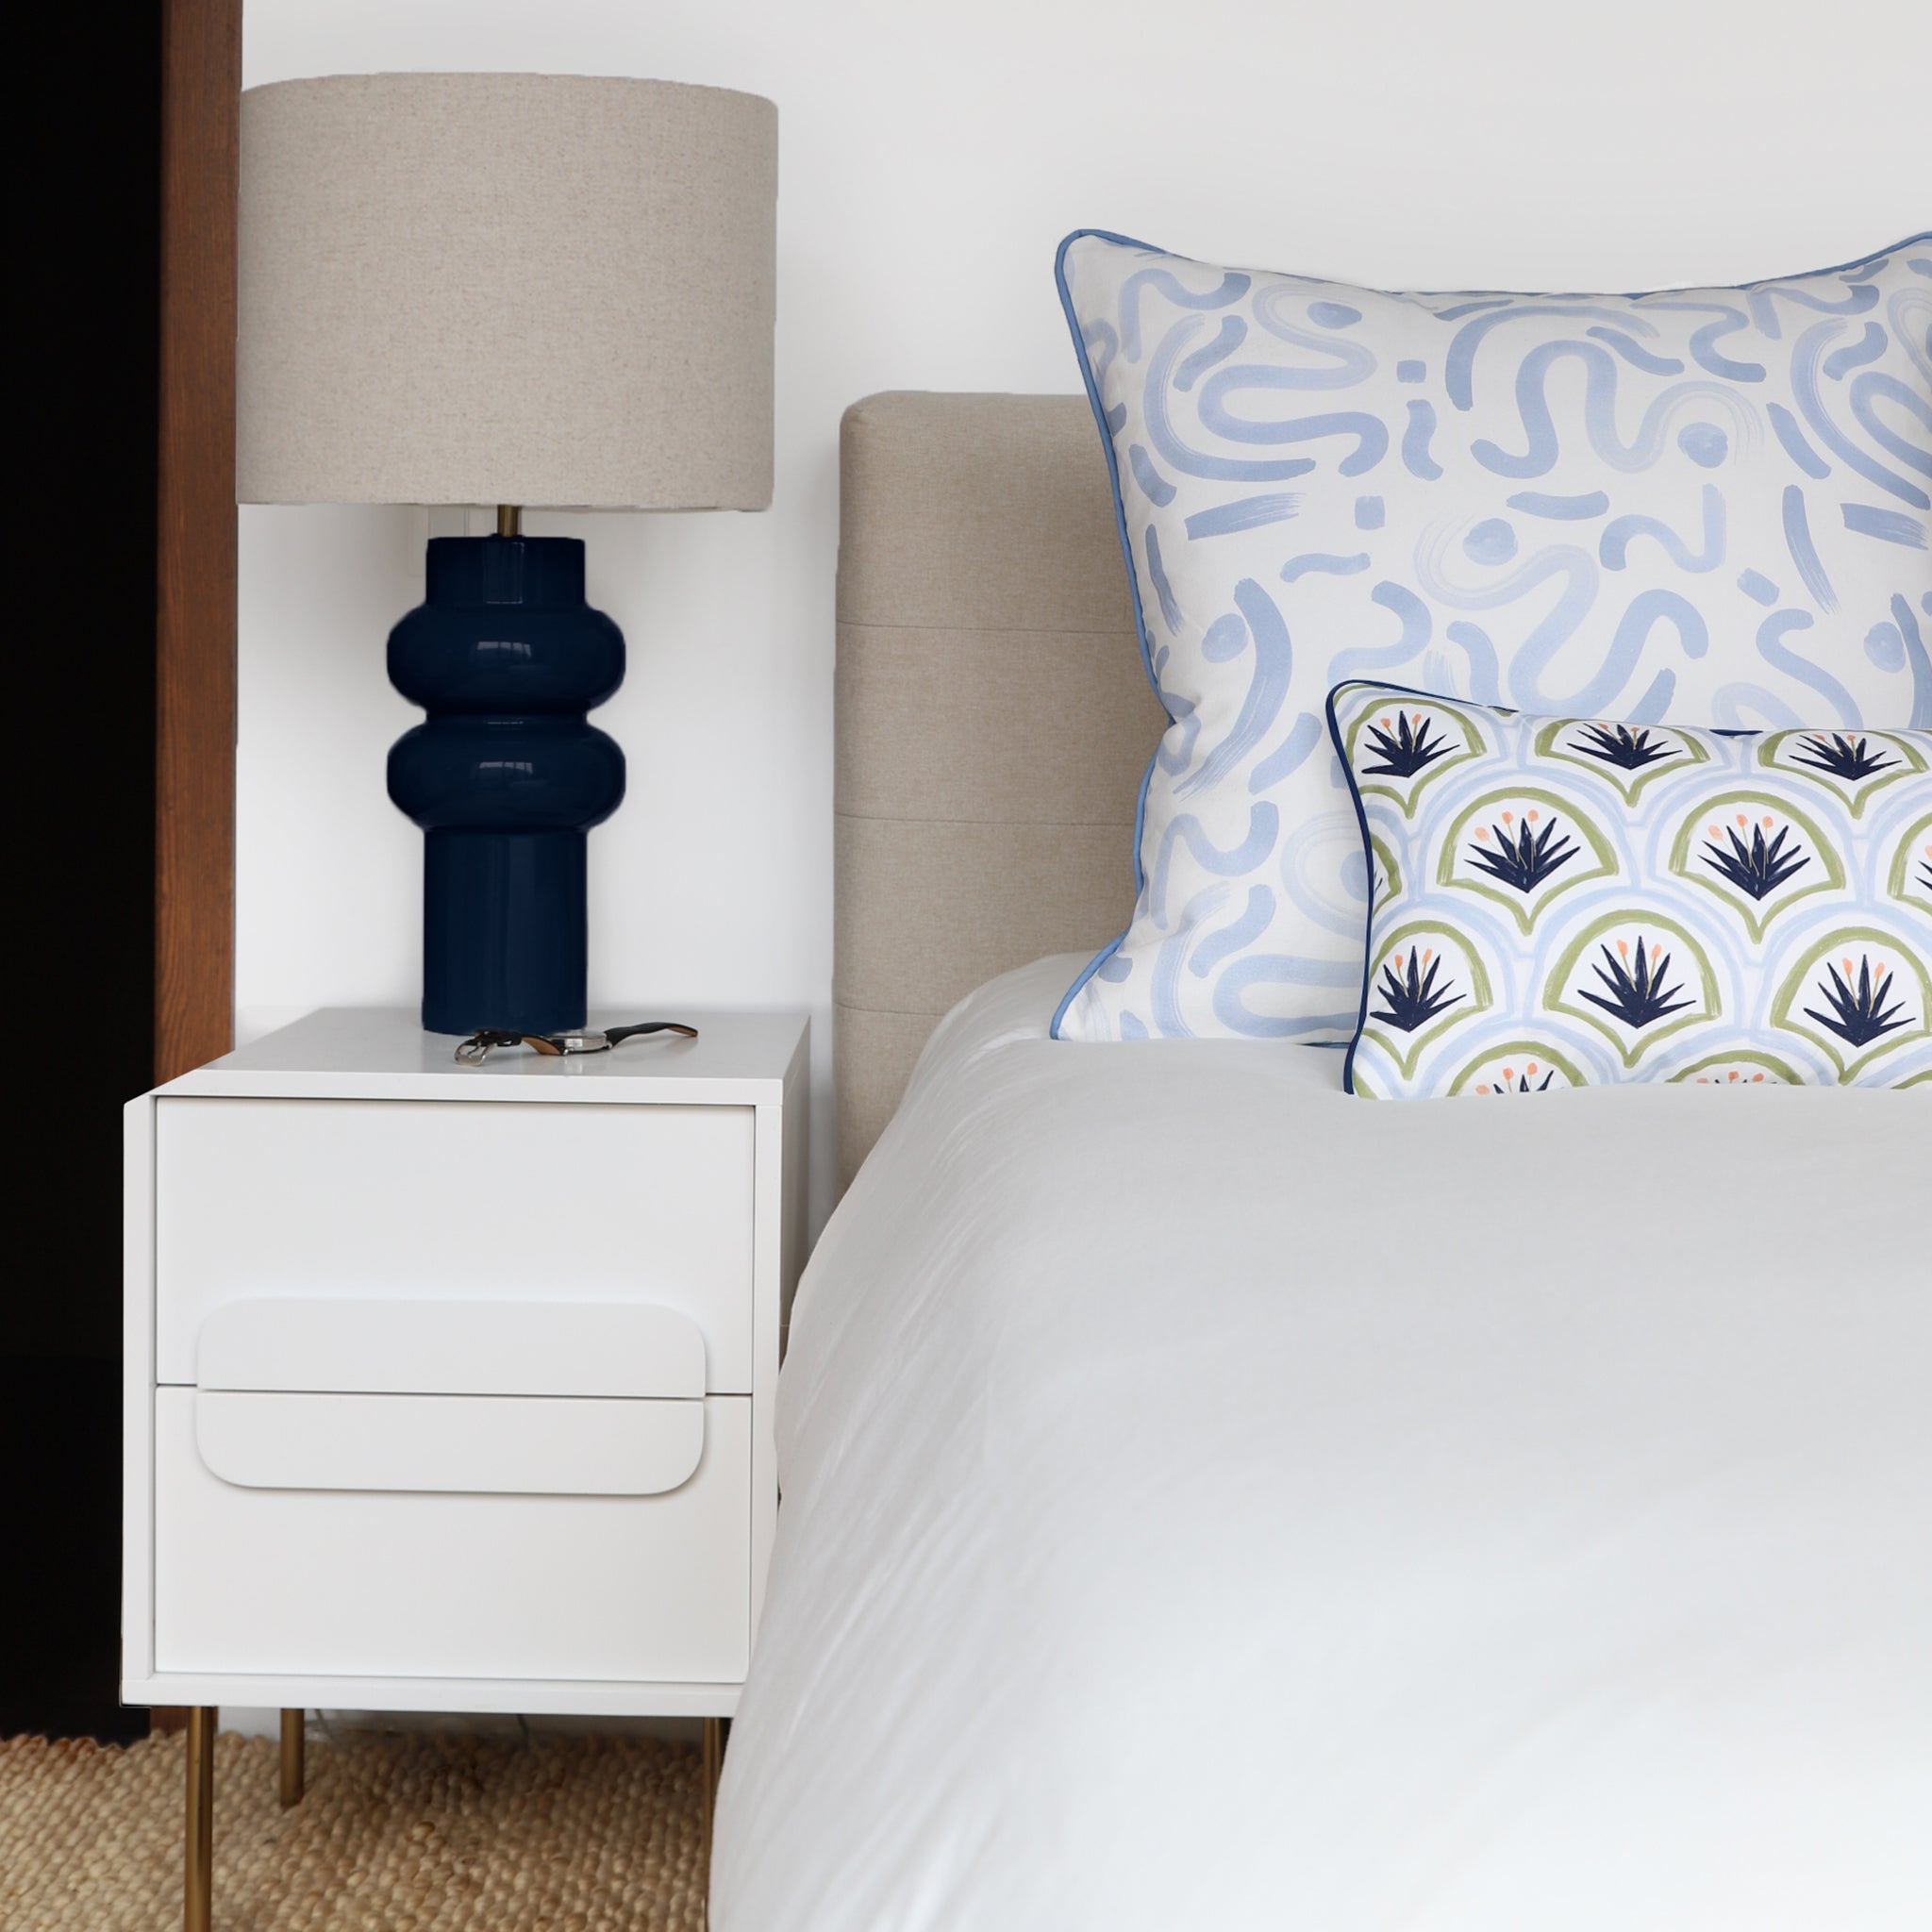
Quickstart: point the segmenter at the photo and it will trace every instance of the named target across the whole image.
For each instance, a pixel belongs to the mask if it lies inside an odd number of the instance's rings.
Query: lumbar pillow
[[[1198,1033],[1344,1041],[1354,1027],[1367,883],[1353,818],[1320,716],[1330,685],[1365,673],[1539,713],[1768,730],[1932,728],[1932,236],[1834,270],[1745,287],[1633,295],[1399,294],[1207,266],[1112,236],[1081,232],[1061,246],[1058,279],[1111,469],[1149,674],[1173,720],[1147,776],[1137,845],[1141,894],[1131,925],[1070,991],[1054,1030],[1079,1040]]]
[[[1515,1093],[1633,1081],[1932,1086],[1932,731],[1821,728],[1743,733],[1525,715],[1373,682],[1343,682],[1328,699],[1328,730],[1354,793],[1365,869],[1374,879],[1364,976],[1344,1084],[1373,1098]]]

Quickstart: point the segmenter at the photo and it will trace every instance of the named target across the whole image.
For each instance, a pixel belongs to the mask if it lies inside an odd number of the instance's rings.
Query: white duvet
[[[1426,1932],[1925,1932],[1932,1907],[1932,1093],[1636,1087],[1542,1096],[1383,1105],[1342,1096],[1333,1051],[1236,1042],[1051,1043],[1045,1024],[1076,962],[1058,959],[1005,977],[962,1005],[930,1045],[902,1109],[824,1236],[798,1297],[779,1401],[783,1504],[761,1633],[724,1773],[712,1880],[716,1932],[831,1928],[1426,1928]]]

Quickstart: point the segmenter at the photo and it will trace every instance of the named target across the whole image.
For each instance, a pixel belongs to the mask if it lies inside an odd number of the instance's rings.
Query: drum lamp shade
[[[772,495],[777,110],[747,92],[651,80],[502,74],[391,74],[287,81],[247,90],[242,97],[238,306],[237,498],[255,503],[500,504],[645,509],[765,508]]]

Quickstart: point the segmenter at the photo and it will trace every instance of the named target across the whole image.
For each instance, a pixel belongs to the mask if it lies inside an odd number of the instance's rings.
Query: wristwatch
[[[598,1053],[611,1050],[627,1038],[666,1033],[691,1040],[699,1038],[697,1029],[686,1024],[661,1021],[637,1024],[602,1030],[578,1029],[547,1034],[534,1034],[481,1028],[456,1047],[455,1058],[463,1064],[479,1065],[493,1048],[525,1045],[548,1058]]]

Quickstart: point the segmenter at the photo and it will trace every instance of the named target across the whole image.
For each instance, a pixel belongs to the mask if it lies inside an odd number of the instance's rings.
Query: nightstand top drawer
[[[626,1305],[641,1322],[666,1310],[702,1337],[705,1391],[743,1394],[752,1389],[755,1242],[755,1109],[747,1106],[505,1106],[490,1103],[163,1097],[156,1100],[154,1251],[156,1382],[195,1383],[205,1325],[245,1322],[224,1311],[242,1302],[509,1303],[540,1310],[593,1302]],[[514,1315],[497,1315],[489,1344],[480,1331],[466,1347],[507,1347]]]
[[[538,1397],[699,1398],[706,1392],[706,1353],[703,1333],[688,1314],[644,1302],[463,1301],[396,1297],[366,1300],[261,1296],[226,1302],[203,1321],[197,1341],[196,1384],[203,1391]]]

